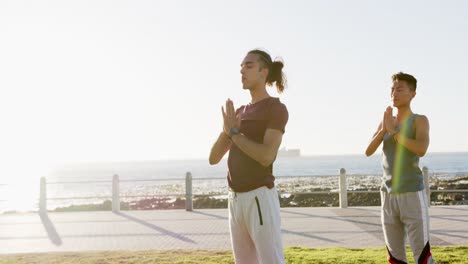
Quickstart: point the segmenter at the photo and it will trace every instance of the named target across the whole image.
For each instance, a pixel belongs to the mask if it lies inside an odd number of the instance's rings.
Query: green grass
[[[184,263],[207,264],[221,264],[234,263],[231,251],[183,250],[154,251],[112,251],[68,253],[17,254],[11,255],[0,255],[0,264],[10,263],[14,264],[25,263],[65,263],[72,264],[97,263],[101,264],[106,263],[149,263],[180,264]],[[386,263],[386,254],[384,248],[370,248],[358,249],[336,248],[316,248],[290,247],[285,250],[286,262],[291,264],[306,263],[350,263],[348,264],[359,263]],[[468,247],[433,247],[432,252],[438,264],[453,264],[468,263]],[[414,263],[410,249],[407,247],[409,263]]]
[[[387,263],[386,256],[386,252],[385,248],[367,248],[359,249],[337,248],[306,248],[295,247],[287,249],[286,254],[287,263],[293,264],[302,263],[365,263]],[[432,254],[438,264],[447,263],[453,264],[468,263],[468,247],[431,247]],[[409,263],[414,263],[411,249],[407,246],[407,256]]]

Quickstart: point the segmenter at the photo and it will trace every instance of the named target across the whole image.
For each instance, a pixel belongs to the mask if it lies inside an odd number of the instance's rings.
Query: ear
[[[262,75],[265,79],[266,80],[268,76],[269,72],[269,69],[267,67],[263,67],[261,71],[262,73]]]

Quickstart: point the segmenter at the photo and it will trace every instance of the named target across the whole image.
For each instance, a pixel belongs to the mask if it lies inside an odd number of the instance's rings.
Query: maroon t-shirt
[[[286,124],[288,120],[288,112],[286,106],[280,102],[279,98],[269,97],[253,104],[243,105],[235,112],[240,115],[241,120],[240,133],[244,134],[249,139],[258,143],[263,143],[265,133],[268,128],[278,130],[284,133]],[[231,146],[228,159],[228,175],[227,177],[230,188],[236,192],[246,192],[264,186],[270,188],[274,188],[274,177],[272,171],[272,164],[267,167],[265,167],[255,160],[250,157],[241,150],[233,143]]]

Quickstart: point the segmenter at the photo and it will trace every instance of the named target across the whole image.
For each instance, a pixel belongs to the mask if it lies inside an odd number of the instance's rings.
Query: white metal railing
[[[47,185],[58,184],[78,184],[101,183],[109,183],[109,181],[85,181],[63,182],[51,182],[47,183],[45,178],[41,178],[40,185],[39,212],[47,212],[47,200],[54,200],[81,199],[93,199],[97,198],[108,199],[112,198],[112,211],[116,212],[120,211],[120,199],[122,198],[155,197],[156,196],[174,196],[185,197],[186,201],[185,203],[187,211],[193,211],[193,196],[211,196],[222,195],[226,193],[206,194],[193,194],[193,180],[221,180],[226,178],[192,178],[191,172],[187,172],[185,178],[185,193],[167,194],[143,195],[120,195],[120,183],[125,182],[140,182],[163,181],[180,181],[184,179],[148,179],[126,180],[120,180],[118,175],[114,175],[112,179],[112,196],[106,196],[72,197],[63,197],[47,198]],[[287,193],[299,194],[322,193],[339,193],[339,208],[348,208],[348,193],[379,193],[379,190],[348,190],[346,180],[347,178],[346,171],[343,167],[339,172],[339,175],[329,175],[324,177],[338,177],[338,191],[325,191],[289,192]],[[429,187],[429,171],[427,167],[423,167],[423,175],[426,193],[430,198],[431,191]],[[320,177],[319,176],[281,176],[276,179],[295,178]],[[438,190],[434,192],[468,192],[468,190]],[[428,199],[428,206],[430,206],[430,199]]]

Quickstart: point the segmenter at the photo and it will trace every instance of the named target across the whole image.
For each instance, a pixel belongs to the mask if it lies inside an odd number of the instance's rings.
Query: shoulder
[[[282,127],[281,130],[284,134],[284,127],[288,121],[289,119],[289,114],[286,105],[282,103],[279,99],[280,98],[276,98],[272,99],[271,107],[269,108],[268,117],[273,123],[277,123],[281,126],[278,127]]]
[[[416,127],[427,127],[429,126],[429,122],[428,117],[424,115],[419,115],[418,113],[415,118],[414,123]]]
[[[279,100],[281,99],[274,97],[272,97],[270,101],[270,107],[276,110],[277,111],[285,111],[287,113],[288,111],[286,105]]]
[[[428,117],[425,115],[421,115],[417,114],[415,120],[416,123],[429,123]]]

